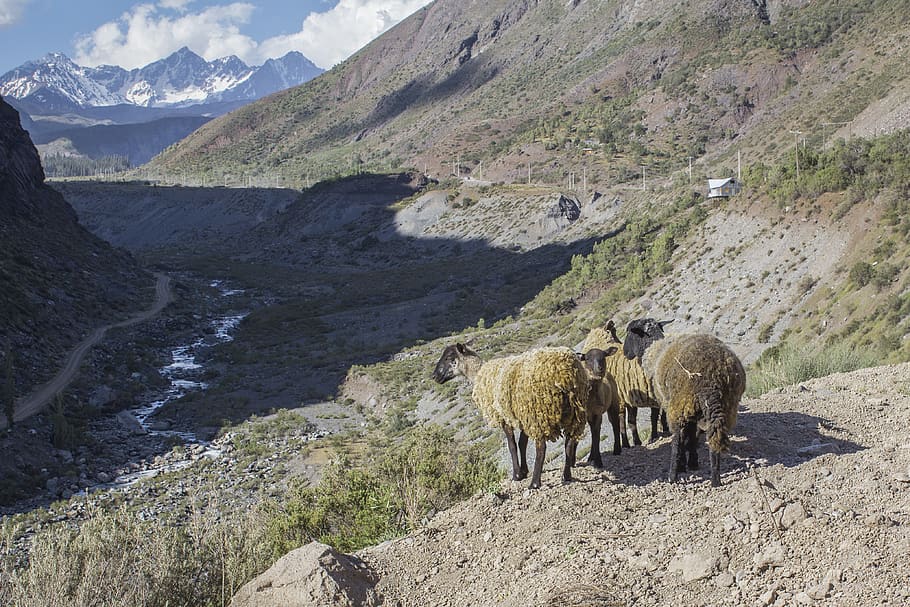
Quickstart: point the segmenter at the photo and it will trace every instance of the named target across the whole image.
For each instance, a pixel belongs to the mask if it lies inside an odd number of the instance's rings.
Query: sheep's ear
[[[670,320],[660,321],[657,323],[661,328],[661,329],[668,324],[672,323],[675,319],[668,319]]]
[[[465,344],[460,343],[456,343],[455,346],[457,351],[461,354],[466,354],[467,352],[467,348]]]
[[[615,328],[615,324],[613,319],[611,319],[605,324],[605,328],[609,331],[614,330]]]
[[[637,336],[644,337],[648,335],[645,330],[641,327],[636,325],[628,328],[628,332]]]
[[[610,346],[612,347],[608,347],[605,351],[605,355],[607,356],[611,356],[615,354],[619,349],[617,346]]]

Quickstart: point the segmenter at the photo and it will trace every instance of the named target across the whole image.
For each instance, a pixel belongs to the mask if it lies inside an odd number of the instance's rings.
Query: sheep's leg
[[[535,442],[535,446],[536,450],[534,467],[530,487],[532,489],[538,489],[541,485],[541,475],[546,453],[546,439],[537,439]]]
[[[711,483],[712,487],[718,487],[721,485],[720,478],[720,453],[712,450],[709,451],[710,455],[711,477]]]
[[[565,441],[565,460],[563,472],[563,482],[571,482],[572,480],[571,468],[575,465],[576,461],[578,441],[574,439],[567,439]]]
[[[698,453],[698,431],[696,422],[691,422],[685,425],[685,444],[688,455],[688,470],[695,470],[699,468]]]
[[[671,483],[677,480],[678,474],[686,470],[686,452],[684,443],[685,439],[685,432],[683,427],[678,427],[673,429],[671,441],[670,460],[670,467],[668,479]]]
[[[591,433],[591,450],[587,462],[597,468],[603,468],[603,464],[600,451],[600,437],[603,415],[593,415],[589,421],[589,425]]]
[[[513,471],[512,478],[514,480],[522,480],[526,476],[520,476],[519,467],[518,451],[512,427],[503,422],[502,427],[506,437],[507,443],[511,458]]]
[[[638,446],[643,445],[637,429],[637,420],[638,408],[629,406],[627,409],[628,425],[630,426],[634,445]]]
[[[522,430],[519,435],[518,444],[520,461],[519,476],[518,480],[522,480],[528,477],[527,453],[528,435]]]
[[[658,407],[651,407],[651,435],[648,442],[651,443],[656,441],[661,434],[658,431],[658,422],[660,422],[662,428],[662,432],[664,435],[669,434],[669,430],[665,411]]]
[[[618,408],[614,407],[610,407],[607,412],[608,417],[613,433],[614,440],[613,449],[613,455],[619,455],[621,452],[620,427],[620,414]]]
[[[620,435],[621,443],[622,447],[629,448],[630,446],[627,436],[626,414],[625,412],[628,408],[621,405],[619,413]]]

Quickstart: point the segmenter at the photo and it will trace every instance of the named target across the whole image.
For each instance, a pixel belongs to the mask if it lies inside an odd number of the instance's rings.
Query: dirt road
[[[126,320],[114,323],[97,328],[73,349],[59,373],[50,381],[34,390],[31,394],[19,399],[16,404],[14,416],[15,421],[19,422],[35,414],[44,408],[54,396],[64,390],[74,378],[87,352],[95,345],[100,342],[109,329],[126,327],[149,319],[159,314],[172,299],[172,293],[170,285],[170,277],[157,272],[156,298],[152,307]],[[0,429],[6,428],[6,419],[0,419]]]

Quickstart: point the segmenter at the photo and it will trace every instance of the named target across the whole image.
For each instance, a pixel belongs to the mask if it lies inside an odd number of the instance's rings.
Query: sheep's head
[[[629,359],[641,359],[647,349],[653,342],[663,338],[665,335],[663,330],[664,326],[672,322],[672,320],[658,321],[652,318],[645,318],[633,320],[628,324],[626,338],[623,347],[624,355]]]
[[[577,354],[578,358],[583,362],[589,376],[593,379],[602,379],[606,369],[606,358],[616,353],[620,348],[613,346],[603,350],[594,348],[589,350],[583,354]]]
[[[445,347],[441,356],[434,369],[433,378],[437,383],[444,383],[452,379],[457,375],[463,375],[464,359],[467,356],[478,356],[465,345],[460,343]]]

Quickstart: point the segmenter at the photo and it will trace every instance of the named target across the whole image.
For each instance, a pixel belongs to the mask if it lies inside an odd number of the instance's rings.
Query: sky
[[[62,52],[80,65],[95,66],[103,64],[118,65],[127,69],[144,66],[186,46],[208,60],[235,54],[249,65],[259,65],[269,58],[277,58],[292,50],[298,50],[320,67],[327,69],[341,61],[404,18],[428,4],[431,0],[146,0],[0,0],[0,75],[30,60],[38,59],[51,52]]]

